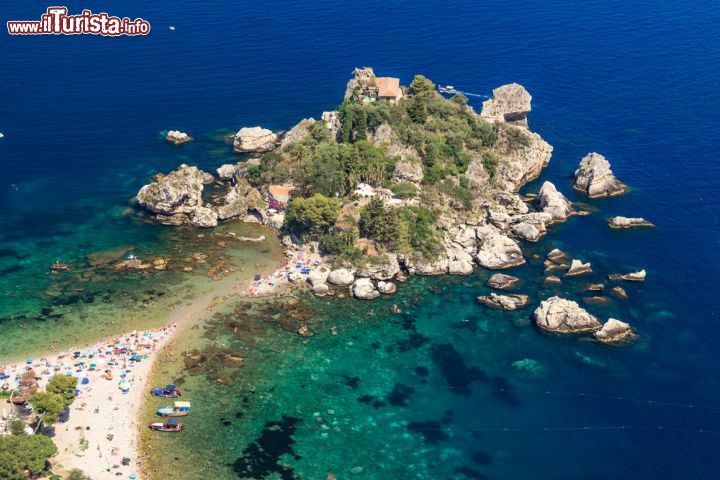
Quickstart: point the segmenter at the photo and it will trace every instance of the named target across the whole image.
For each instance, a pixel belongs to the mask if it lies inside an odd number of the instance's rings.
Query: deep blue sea
[[[592,264],[597,275],[646,268],[647,282],[629,288],[630,300],[607,309],[589,308],[605,319],[611,313],[636,327],[642,339],[631,347],[613,348],[540,334],[519,319],[490,313],[473,303],[485,274],[471,280],[425,280],[410,286],[426,293],[428,300],[416,308],[418,327],[432,346],[422,346],[405,366],[397,355],[381,355],[369,348],[361,358],[378,368],[417,369],[419,356],[433,357],[454,350],[466,361],[504,380],[486,385],[471,384],[469,394],[450,395],[439,374],[398,407],[398,421],[429,421],[427,411],[440,418],[446,406],[455,413],[444,437],[427,440],[423,460],[452,467],[452,478],[658,478],[711,479],[720,477],[720,331],[717,302],[720,282],[720,115],[720,4],[709,0],[568,2],[560,1],[264,1],[64,1],[73,14],[84,8],[151,21],[152,33],[146,37],[45,36],[16,38],[0,31],[0,197],[0,334],[11,335],[15,314],[31,318],[43,305],[37,294],[49,263],[123,245],[152,245],[167,231],[129,218],[125,211],[137,190],[156,172],[169,170],[184,162],[212,169],[234,159],[222,136],[247,125],[286,130],[299,120],[337,107],[353,67],[373,66],[378,74],[400,77],[406,85],[416,72],[471,93],[488,94],[499,85],[518,81],[534,95],[529,125],[555,147],[551,162],[539,181],[549,179],[572,200],[571,177],[581,157],[594,150],[608,157],[617,176],[633,189],[623,197],[589,202],[596,211],[553,229],[544,246],[557,246]],[[0,7],[1,21],[39,18],[49,3],[4,1]],[[610,232],[605,221],[611,215],[642,216],[658,225],[652,231]],[[391,477],[375,471],[372,478],[416,478],[417,469],[402,474],[403,457],[377,450],[376,456],[394,464]],[[513,373],[512,361],[534,359],[544,368],[530,379]],[[189,132],[196,141],[175,149],[159,133],[171,129]],[[305,478],[324,478],[327,473],[305,468]],[[452,328],[465,317],[478,328]],[[442,295],[427,293],[435,281]],[[513,396],[493,395],[506,386]],[[479,97],[470,101],[479,110]]]

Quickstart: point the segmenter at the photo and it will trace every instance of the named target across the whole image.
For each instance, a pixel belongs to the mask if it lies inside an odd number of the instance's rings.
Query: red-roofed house
[[[404,96],[400,85],[400,81],[398,78],[388,77],[376,77],[375,81],[378,89],[378,99],[388,101],[392,103],[397,103]]]

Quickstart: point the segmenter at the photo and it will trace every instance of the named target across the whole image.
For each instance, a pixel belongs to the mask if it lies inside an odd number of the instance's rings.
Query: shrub
[[[417,187],[414,183],[403,181],[405,182],[396,183],[391,185],[390,188],[394,195],[402,199],[406,199],[415,197],[417,193]]]
[[[489,176],[490,180],[493,180],[496,174],[497,168],[499,161],[498,157],[494,154],[490,152],[485,152],[482,157],[482,161],[484,169],[485,169]]]

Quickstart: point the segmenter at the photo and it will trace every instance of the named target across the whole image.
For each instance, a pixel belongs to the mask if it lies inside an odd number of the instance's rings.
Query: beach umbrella
[[[34,361],[30,358],[26,360],[27,365],[28,364],[32,364],[33,362]]]
[[[82,379],[81,383],[82,385],[86,385],[89,384],[89,378],[86,377]]]

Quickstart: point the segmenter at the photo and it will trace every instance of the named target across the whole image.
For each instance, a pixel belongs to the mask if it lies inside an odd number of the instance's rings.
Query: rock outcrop
[[[259,127],[246,127],[242,128],[235,134],[234,141],[234,151],[239,153],[254,152],[269,152],[275,148],[277,140],[277,136],[272,131]]]
[[[566,259],[567,258],[567,254],[559,249],[555,248],[547,254],[547,257],[550,261],[555,262],[560,262]]]
[[[601,326],[600,321],[595,317],[579,306],[576,302],[554,296],[542,301],[533,314],[533,318],[537,326],[547,331],[559,333],[580,333],[598,330]]]
[[[383,281],[379,281],[377,284],[377,288],[381,293],[386,294],[392,294],[396,292],[397,288],[396,284],[392,282]]]
[[[392,253],[386,253],[372,258],[357,274],[359,276],[368,277],[374,280],[388,280],[393,278],[400,271],[400,267],[397,256]]]
[[[646,272],[644,269],[639,271],[625,274],[612,274],[607,277],[613,281],[622,281],[639,282],[643,282],[646,278]]]
[[[477,254],[476,259],[480,266],[491,269],[506,269],[524,264],[525,260],[519,246],[515,241],[504,235],[500,234],[488,234],[483,237]]]
[[[572,215],[574,212],[571,202],[561,193],[556,188],[551,182],[545,181],[539,192],[537,199],[539,209],[543,212],[550,214],[552,218],[552,222],[563,222],[567,220],[568,216]]]
[[[251,212],[256,212],[262,219],[265,209],[265,202],[261,193],[250,185],[246,180],[240,179],[231,189],[224,198],[224,203],[217,208],[218,216],[219,220],[224,220],[232,218],[244,218]]]
[[[427,259],[419,255],[409,255],[402,258],[403,265],[409,274],[414,275],[422,275],[429,276],[447,274],[449,266],[449,261],[447,257],[443,257],[432,259]]]
[[[619,195],[627,192],[627,187],[616,178],[611,169],[610,164],[605,157],[597,153],[591,152],[580,161],[579,167],[575,172],[574,188],[590,198],[596,198]]]
[[[587,274],[592,272],[591,265],[590,263],[583,263],[581,260],[573,259],[570,266],[569,270],[565,274],[565,276],[578,276]]]
[[[492,120],[516,124],[527,127],[527,115],[531,110],[531,96],[524,87],[516,83],[504,85],[493,90],[493,97],[483,102],[481,117]]]
[[[369,300],[374,299],[380,296],[380,292],[376,288],[373,283],[371,279],[367,278],[359,278],[353,283],[352,288],[352,293],[354,297],[360,299]]]
[[[610,318],[606,323],[602,325],[602,328],[593,334],[594,338],[599,342],[609,344],[616,344],[629,342],[634,339],[635,335],[630,325],[626,323],[613,318]]]
[[[350,286],[354,282],[355,278],[353,273],[347,269],[343,268],[339,268],[331,271],[327,278],[327,282],[334,285],[339,286]]]
[[[219,178],[222,180],[231,180],[234,178],[237,171],[237,164],[224,164],[216,170]]]
[[[495,289],[509,289],[515,286],[519,282],[519,278],[517,277],[500,273],[496,273],[491,276],[487,282],[488,286]]]
[[[175,170],[166,175],[157,175],[155,181],[142,187],[137,195],[137,201],[141,207],[151,212],[169,216],[180,214],[193,214],[197,208],[201,206],[203,186],[203,172],[196,167],[183,164]]]
[[[642,218],[634,217],[629,217],[617,216],[609,219],[608,224],[610,228],[615,229],[647,228],[650,228],[654,227],[654,224]]]
[[[310,271],[308,275],[308,282],[313,286],[327,283],[327,280],[330,273],[330,269],[325,265],[319,265],[318,267]]]
[[[487,296],[480,296],[476,297],[477,301],[489,307],[509,311],[513,311],[519,308],[521,308],[527,305],[529,298],[527,295],[519,294],[497,295],[499,294],[491,293]]]
[[[280,145],[280,149],[283,150],[287,149],[290,145],[301,141],[310,134],[309,128],[315,123],[315,119],[310,118],[306,119],[303,119],[290,129],[283,137]]]
[[[410,160],[400,160],[395,166],[392,176],[392,180],[395,182],[402,182],[404,181],[419,184],[423,181],[424,175],[422,166],[419,162]]]
[[[498,137],[492,151],[501,159],[496,168],[494,181],[499,188],[511,191],[517,191],[525,184],[537,178],[552,156],[553,147],[537,134],[519,127],[506,127],[498,130]]]
[[[185,143],[190,141],[193,139],[188,134],[180,131],[174,130],[170,130],[166,136],[166,140],[176,145]]]
[[[218,222],[218,214],[213,209],[201,206],[196,209],[194,213],[191,217],[191,223],[194,227],[203,228],[208,228],[217,226]]]
[[[332,140],[338,141],[340,137],[342,130],[342,126],[338,111],[328,111],[322,113],[321,119],[327,126],[330,131],[330,135]]]

